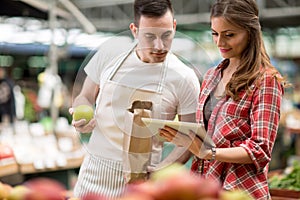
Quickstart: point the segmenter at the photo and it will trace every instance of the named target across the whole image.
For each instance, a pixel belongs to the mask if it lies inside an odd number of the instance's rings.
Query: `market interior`
[[[70,124],[72,118],[68,111],[72,104],[72,100],[77,89],[75,84],[79,72],[86,62],[99,46],[113,37],[123,37],[128,34],[128,27],[133,17],[132,8],[133,0],[2,0],[0,10],[0,69],[5,71],[5,75],[11,79],[14,85],[14,94],[16,98],[16,120],[12,123],[7,115],[0,125],[0,182],[14,186],[37,177],[46,177],[60,181],[70,192],[74,186],[85,151],[84,147],[88,141],[89,137],[78,134]],[[273,65],[292,83],[293,87],[288,89],[283,97],[283,101],[280,125],[270,167],[270,172],[277,174],[291,168],[296,161],[300,164],[300,18],[300,0],[257,0],[260,10],[260,20],[264,36],[264,40]],[[198,70],[199,76],[222,59],[220,55],[212,41],[209,20],[209,11],[213,1],[209,0],[173,0],[178,27],[172,50]],[[297,173],[300,178],[300,166]]]

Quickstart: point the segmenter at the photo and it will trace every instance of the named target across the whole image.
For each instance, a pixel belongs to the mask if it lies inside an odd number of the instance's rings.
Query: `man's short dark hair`
[[[174,13],[173,8],[170,0],[135,0],[134,5],[134,22],[137,27],[138,27],[141,16],[151,17],[156,18],[163,16],[169,9],[173,15]]]

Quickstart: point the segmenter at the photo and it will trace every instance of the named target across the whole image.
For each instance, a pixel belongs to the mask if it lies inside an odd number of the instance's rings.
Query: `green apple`
[[[176,174],[181,173],[186,173],[187,171],[187,169],[182,164],[176,163],[172,163],[174,164],[169,165],[164,168],[160,169],[159,171],[155,171],[155,172],[151,174],[151,180],[156,181],[164,180],[169,178]]]
[[[10,192],[8,196],[7,195],[7,200],[21,200],[25,199],[26,195],[30,192],[30,189],[23,185],[18,185],[14,187],[13,187]]]
[[[12,189],[12,186],[9,185],[5,183],[0,182],[0,198],[1,200],[6,199],[7,199],[7,198],[9,194]]]
[[[85,119],[87,124],[93,117],[94,113],[94,112],[93,108],[91,106],[87,105],[80,105],[74,108],[73,116],[73,119],[76,121],[83,119]]]
[[[237,200],[255,200],[244,191],[239,189],[235,189],[237,190],[227,191],[222,191],[220,194],[220,200],[234,200],[232,199]]]

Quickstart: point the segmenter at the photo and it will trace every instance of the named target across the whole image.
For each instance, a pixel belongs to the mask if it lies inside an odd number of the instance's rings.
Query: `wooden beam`
[[[42,11],[44,11],[49,12],[51,6],[48,4],[39,0],[18,0],[23,2]],[[70,13],[69,13],[64,10],[57,7],[54,10],[54,11],[56,15],[57,16],[67,19],[71,19],[71,17],[72,17]]]

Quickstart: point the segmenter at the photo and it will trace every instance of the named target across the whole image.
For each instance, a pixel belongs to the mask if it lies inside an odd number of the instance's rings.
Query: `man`
[[[4,67],[0,67],[0,123],[4,122],[5,123],[13,123],[15,119],[16,116],[15,99],[13,91],[13,87],[14,87],[13,83],[10,79],[6,77],[6,72]]]
[[[83,133],[93,132],[87,147],[88,153],[81,167],[78,179],[74,191],[75,196],[81,197],[89,193],[94,193],[112,197],[120,196],[124,189],[124,185],[128,182],[126,178],[127,160],[129,153],[130,145],[142,147],[142,152],[133,159],[138,158],[133,166],[129,166],[130,176],[136,172],[133,168],[162,166],[171,162],[185,162],[188,158],[183,153],[184,149],[176,148],[161,164],[162,143],[154,137],[131,140],[131,136],[135,134],[143,135],[148,131],[134,123],[142,117],[148,117],[173,120],[177,114],[180,121],[194,122],[200,85],[197,77],[192,69],[184,65],[179,59],[169,52],[176,29],[176,21],[173,15],[173,9],[170,0],[134,0],[134,23],[130,23],[130,30],[136,41],[131,44],[130,48],[123,48],[122,42],[110,41],[101,47],[86,66],[85,71],[87,75],[80,93],[73,102],[73,107],[83,104],[96,106],[94,119],[85,124],[85,119],[72,122],[77,131]],[[73,108],[69,112],[73,114]]]

